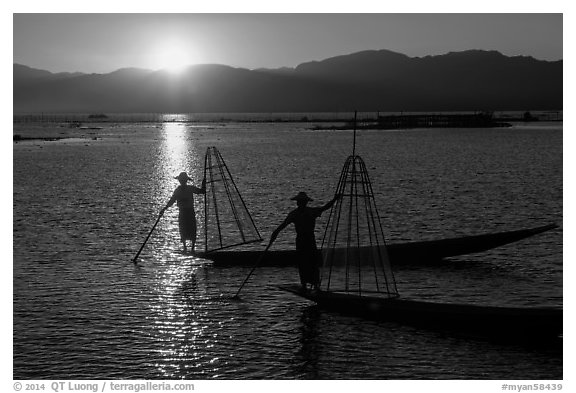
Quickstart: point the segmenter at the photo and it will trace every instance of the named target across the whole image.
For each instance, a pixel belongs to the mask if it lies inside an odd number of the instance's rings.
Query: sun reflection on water
[[[212,325],[210,313],[215,306],[210,298],[210,292],[205,275],[206,271],[203,260],[190,257],[186,260],[166,261],[165,265],[157,271],[157,283],[154,289],[156,293],[156,301],[150,305],[153,329],[158,347],[154,366],[163,377],[170,378],[182,378],[198,375],[214,375],[217,371],[221,362],[215,352],[215,344],[219,339],[219,335]]]
[[[166,199],[170,197],[179,184],[174,177],[184,171],[194,180],[188,183],[200,188],[204,174],[204,153],[197,145],[197,129],[182,122],[164,122],[161,129],[162,137],[161,155],[158,164],[159,169],[158,179],[162,193]],[[174,224],[177,220],[178,209],[174,207],[166,212],[167,220],[172,225],[164,229],[169,237],[168,243],[177,242],[179,238],[177,225]],[[204,213],[203,199],[200,195],[195,198],[196,214],[198,225],[198,240],[196,249],[200,250],[202,246]],[[164,247],[173,247],[173,245],[165,244]],[[167,199],[161,203],[166,203]]]
[[[194,134],[194,129],[187,127],[186,123],[172,122],[165,122],[162,126],[163,141],[162,148],[162,166],[167,179],[171,179],[182,171],[186,171],[191,178],[199,184],[203,175],[203,154],[198,149],[195,143]]]
[[[177,224],[178,208],[175,206],[167,211],[161,223],[162,235],[157,238],[152,252],[156,268],[153,301],[150,305],[150,322],[152,326],[153,338],[157,345],[153,366],[164,378],[182,378],[198,375],[211,375],[218,374],[217,370],[220,362],[213,349],[215,342],[220,338],[210,328],[210,312],[215,306],[210,300],[210,293],[204,265],[207,261],[181,252]],[[193,180],[191,184],[199,187],[202,181],[204,158],[196,143],[196,130],[185,123],[173,122],[164,122],[161,129],[162,140],[161,153],[157,164],[159,188],[163,190],[163,195],[171,195],[179,182],[173,178],[184,170]],[[199,231],[198,238],[200,242],[204,211],[201,196],[195,200]]]

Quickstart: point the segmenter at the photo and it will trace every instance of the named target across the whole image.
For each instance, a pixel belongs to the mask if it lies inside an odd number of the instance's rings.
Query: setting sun
[[[197,49],[187,42],[172,39],[161,42],[158,42],[151,50],[149,57],[150,68],[158,70],[166,70],[175,73],[181,72],[182,70],[191,65],[199,63],[199,58]]]

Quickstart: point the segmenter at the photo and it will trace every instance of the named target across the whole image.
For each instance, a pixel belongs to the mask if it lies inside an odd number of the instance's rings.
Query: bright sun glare
[[[197,52],[190,44],[173,40],[168,40],[157,45],[150,53],[150,60],[151,68],[159,70],[162,69],[175,73],[179,73],[189,66],[198,63],[199,61]]]

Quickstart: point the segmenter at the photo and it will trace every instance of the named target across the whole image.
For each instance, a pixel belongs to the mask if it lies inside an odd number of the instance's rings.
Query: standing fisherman
[[[191,247],[192,253],[194,252],[197,232],[197,226],[194,205],[194,194],[206,194],[206,187],[205,178],[200,189],[192,185],[188,185],[187,181],[192,180],[187,174],[186,172],[181,172],[175,179],[179,179],[180,185],[176,189],[165,207],[161,210],[160,215],[164,214],[165,210],[172,206],[176,202],[179,209],[179,214],[178,218],[180,237],[185,252],[187,253],[186,240],[191,240]]]
[[[291,199],[297,201],[297,208],[291,211],[286,218],[271,235],[270,244],[272,244],[280,232],[290,224],[293,223],[296,231],[296,247],[298,258],[298,267],[302,289],[306,290],[307,283],[311,283],[313,289],[319,289],[320,279],[319,270],[321,263],[321,256],[318,251],[314,234],[316,219],[326,210],[332,207],[337,199],[337,195],[329,202],[321,207],[308,207],[307,203],[312,200],[305,192],[301,192]]]

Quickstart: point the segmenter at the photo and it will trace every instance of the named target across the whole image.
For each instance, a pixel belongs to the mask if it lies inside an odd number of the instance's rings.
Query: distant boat
[[[88,119],[107,119],[108,117],[107,115],[100,113],[96,114],[90,114],[88,117]]]

